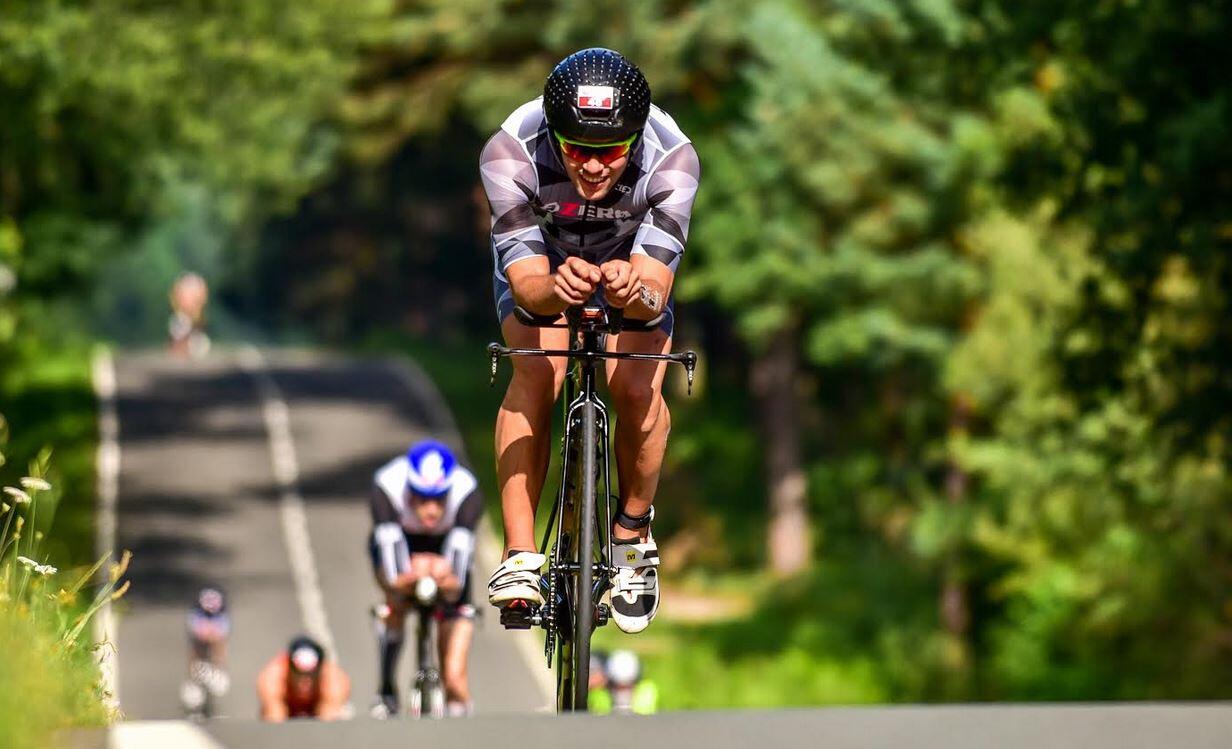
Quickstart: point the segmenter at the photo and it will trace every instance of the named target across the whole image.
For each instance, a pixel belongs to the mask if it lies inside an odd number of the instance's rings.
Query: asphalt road
[[[118,603],[118,690],[121,709],[130,720],[180,718],[178,691],[186,670],[185,614],[198,589],[207,583],[222,585],[229,595],[234,628],[228,655],[233,687],[218,706],[225,717],[250,718],[258,714],[254,682],[259,668],[307,624],[297,593],[280,510],[281,485],[275,476],[259,375],[239,367],[239,352],[224,352],[202,361],[173,360],[160,351],[117,356],[117,401],[121,453],[116,547],[133,550],[130,593]],[[449,415],[432,385],[414,370],[396,362],[348,360],[287,351],[265,352],[265,369],[286,404],[297,477],[321,599],[340,663],[353,679],[355,708],[365,712],[376,690],[376,646],[366,610],[377,598],[366,550],[368,523],[367,496],[373,471],[419,437],[434,435],[458,444]],[[478,713],[535,712],[550,702],[513,639],[533,634],[505,632],[490,614],[479,621],[470,670]],[[412,655],[404,652],[402,685],[410,678]],[[486,568],[474,573],[486,580]]]

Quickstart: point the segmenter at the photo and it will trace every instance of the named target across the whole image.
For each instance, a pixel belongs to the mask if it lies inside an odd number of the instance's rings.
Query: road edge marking
[[[401,380],[413,397],[424,401],[433,420],[440,423],[435,427],[449,431],[452,443],[460,449],[465,458],[465,445],[447,402],[433,381],[414,359],[407,355],[394,359],[386,358],[397,378]],[[539,689],[543,703],[539,711],[555,712],[555,683],[547,667],[540,638],[514,636],[513,641],[520,656]],[[498,565],[501,546],[498,542],[486,511],[477,530],[476,563],[482,558],[486,567],[493,569]]]
[[[224,749],[220,743],[198,726],[183,720],[167,720],[165,721],[140,721],[119,723],[111,727],[107,743],[108,749],[165,749],[170,746],[176,749]]]
[[[299,469],[290,428],[289,409],[276,382],[268,370],[265,358],[257,347],[250,344],[241,348],[238,355],[239,366],[253,379],[257,389],[269,443],[273,474],[278,485],[280,518],[303,624],[307,633],[323,645],[327,652],[332,653],[336,663],[340,663],[340,656],[328,621],[310,537],[305,506],[298,488]]]
[[[116,375],[114,358],[108,346],[97,346],[94,351],[91,364],[91,378],[98,406],[98,442],[95,461],[96,479],[96,518],[95,555],[113,557],[115,549],[118,484],[121,456],[119,442],[119,424],[116,403]],[[94,641],[102,645],[99,666],[104,694],[104,703],[111,712],[119,710],[119,666],[116,654],[116,624],[110,596],[96,614],[93,624]],[[107,574],[105,565],[101,574]]]

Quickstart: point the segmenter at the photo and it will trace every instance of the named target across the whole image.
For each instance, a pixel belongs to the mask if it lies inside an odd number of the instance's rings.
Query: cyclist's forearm
[[[442,594],[446,599],[451,601],[456,599],[462,588],[462,583],[457,575],[451,573],[438,580],[438,585]]]
[[[625,315],[633,319],[646,320],[653,319],[665,310],[667,295],[666,290],[661,283],[656,280],[643,278],[640,291],[625,308]]]
[[[555,274],[550,274],[528,276],[519,280],[517,284],[512,286],[513,295],[517,304],[533,314],[546,316],[559,314],[567,308],[568,304],[555,294]]]

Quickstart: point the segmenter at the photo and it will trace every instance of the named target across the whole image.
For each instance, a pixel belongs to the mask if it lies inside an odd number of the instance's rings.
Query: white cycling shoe
[[[536,605],[543,605],[543,599],[540,587],[540,571],[546,561],[545,555],[533,552],[522,551],[504,560],[492,574],[488,582],[489,601],[493,606],[502,607],[516,600],[523,600]]]
[[[612,564],[617,568],[617,574],[611,585],[611,605],[612,617],[619,629],[626,633],[638,633],[645,629],[656,615],[660,601],[657,567],[659,563],[658,549],[652,535],[648,535],[646,542],[622,543],[614,539]]]

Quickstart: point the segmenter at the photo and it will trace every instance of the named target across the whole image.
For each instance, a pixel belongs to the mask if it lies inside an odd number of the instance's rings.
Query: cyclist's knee
[[[556,367],[546,359],[529,357],[521,357],[521,361],[516,362],[506,397],[509,400],[534,406],[551,406],[563,383],[564,373],[563,367]]]
[[[661,394],[650,382],[621,378],[613,378],[610,388],[619,417],[638,422],[642,431],[652,431],[666,412]]]
[[[406,610],[406,604],[404,598],[398,595],[388,595],[386,601],[386,607],[382,621],[384,626],[387,631],[401,631],[404,625]]]

